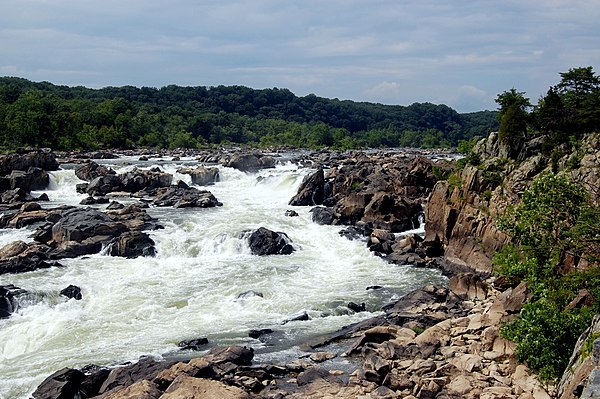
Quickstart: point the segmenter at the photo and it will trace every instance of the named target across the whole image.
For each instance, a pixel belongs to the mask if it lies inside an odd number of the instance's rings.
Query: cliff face
[[[508,148],[497,140],[497,134],[493,133],[487,138],[480,141],[473,151],[482,159],[479,166],[468,165],[445,181],[437,182],[429,198],[426,210],[426,244],[430,246],[442,246],[448,261],[485,273],[492,272],[492,257],[509,238],[496,228],[495,220],[506,211],[507,206],[517,204],[521,195],[535,177],[544,172],[553,169],[567,172],[572,180],[579,182],[588,189],[594,198],[598,199],[600,192],[600,134],[593,134],[586,136],[577,149],[569,151],[563,150],[565,154],[554,162],[540,154],[542,140],[534,139],[525,143],[515,160],[507,158]]]

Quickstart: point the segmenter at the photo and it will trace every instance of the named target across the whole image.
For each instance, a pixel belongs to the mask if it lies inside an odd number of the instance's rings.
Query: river
[[[212,345],[244,344],[254,347],[258,358],[276,360],[293,354],[296,345],[315,336],[376,315],[381,306],[420,286],[445,281],[438,271],[389,264],[370,253],[362,240],[351,241],[339,235],[340,226],[320,226],[311,221],[308,207],[294,207],[299,217],[285,216],[289,201],[309,171],[288,163],[254,174],[249,174],[220,166],[220,182],[207,188],[223,203],[222,207],[207,209],[150,208],[149,213],[158,218],[166,228],[149,233],[156,243],[157,257],[126,259],[101,254],[60,261],[64,266],[15,275],[0,275],[0,285],[13,284],[34,293],[33,298],[8,319],[0,320],[0,398],[11,399],[27,398],[45,377],[62,367],[82,367],[89,364],[114,365],[138,359],[142,355],[168,357],[178,353],[177,342],[206,336]],[[261,257],[252,255],[241,233],[262,226],[287,233],[296,250],[293,254]],[[75,193],[75,184],[80,182],[70,165],[51,173],[51,183],[46,192],[51,200],[46,206],[77,203],[86,196]],[[143,162],[144,167],[158,166],[191,185],[190,176],[175,173],[177,168],[192,161]],[[18,239],[29,241],[30,230],[0,230],[0,246]],[[108,164],[120,173],[141,163],[132,158],[96,162]],[[249,329],[270,328],[276,331],[268,344],[248,337]],[[71,284],[81,287],[83,299],[79,301],[60,297],[57,292]],[[281,324],[287,316],[305,310],[312,319]],[[367,312],[352,313],[345,306],[349,301],[366,303]],[[263,295],[237,296],[249,290]],[[365,290],[372,285],[384,286],[377,290]]]

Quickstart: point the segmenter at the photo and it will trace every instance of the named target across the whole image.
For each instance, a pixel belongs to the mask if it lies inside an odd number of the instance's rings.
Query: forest
[[[217,145],[243,144],[261,147],[287,146],[297,148],[325,148],[340,149],[388,147],[419,147],[424,148],[457,146],[460,141],[484,136],[500,127],[496,111],[484,111],[460,114],[448,106],[428,103],[415,103],[409,106],[389,105],[324,98],[312,94],[302,97],[294,95],[290,90],[277,88],[257,90],[242,86],[186,87],[171,85],[160,88],[127,86],[96,89],[55,85],[48,82],[35,82],[15,77],[0,77],[0,151],[10,151],[20,147],[48,147],[59,150],[93,150],[101,148],[199,148]]]

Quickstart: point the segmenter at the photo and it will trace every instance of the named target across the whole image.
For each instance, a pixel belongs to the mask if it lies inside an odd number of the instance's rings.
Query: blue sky
[[[298,95],[315,94],[323,97],[406,105],[416,102],[444,103],[462,112],[498,108],[494,101],[498,93],[513,87],[526,93],[534,103],[570,68],[590,65],[600,73],[600,0],[454,0],[450,1],[418,0],[331,0],[327,1],[241,0],[2,0],[0,4],[0,76],[16,76],[59,84],[95,87],[130,85],[160,87],[170,84],[191,86],[240,85],[256,88],[288,88]]]

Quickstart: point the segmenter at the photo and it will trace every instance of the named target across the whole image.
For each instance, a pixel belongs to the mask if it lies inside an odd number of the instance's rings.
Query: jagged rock
[[[324,173],[323,169],[320,169],[313,174],[305,178],[298,190],[298,193],[289,201],[289,205],[300,206],[320,205],[324,202],[325,182]]]
[[[114,175],[117,173],[109,167],[98,165],[95,161],[90,161],[75,169],[75,175],[80,179],[89,182],[93,180],[98,177],[107,175],[109,174]]]
[[[13,313],[19,308],[18,300],[19,297],[27,294],[27,291],[11,284],[7,285],[0,285],[0,319],[9,317]]]
[[[305,310],[298,312],[289,316],[285,319],[283,320],[281,324],[286,324],[293,321],[305,321],[310,319],[309,315],[308,314]]]
[[[134,193],[143,190],[155,189],[160,188],[169,187],[171,184],[173,176],[170,174],[163,172],[159,169],[155,168],[148,170],[143,170],[135,168],[133,170],[120,175],[119,176],[123,190],[125,191]]]
[[[224,162],[224,166],[234,168],[246,172],[253,172],[259,170],[259,169],[272,168],[275,166],[275,161],[272,157],[260,154],[238,154],[231,157],[228,161]]]
[[[358,304],[353,302],[349,302],[347,305],[348,308],[354,312],[362,312],[366,311],[366,307],[364,302],[360,304]]]
[[[210,168],[202,167],[198,167],[194,168],[180,168],[176,171],[183,174],[189,174],[192,180],[192,184],[202,186],[211,185],[219,181],[219,169],[215,167]]]
[[[473,300],[473,299],[484,300],[487,296],[487,285],[484,283],[479,275],[471,273],[463,273],[452,276],[449,280],[448,285],[449,289],[457,295],[462,298]]]
[[[31,152],[24,154],[18,154],[0,155],[0,175],[9,175],[13,170],[26,171],[32,167],[39,168],[45,171],[53,171],[58,169],[59,165],[53,153],[39,151],[35,152]]]
[[[35,190],[41,190],[47,187],[49,183],[49,176],[47,172],[40,168],[36,167],[31,167],[25,171],[17,170],[13,170],[8,177],[9,185],[11,190],[17,189],[21,189],[27,192]]]
[[[73,298],[77,300],[81,300],[82,299],[81,288],[77,286],[73,285],[70,285],[64,289],[60,290],[60,295],[62,295],[70,299]]]
[[[93,196],[89,196],[80,201],[80,205],[85,205],[83,206],[100,204],[105,204],[109,202],[109,199],[105,197],[94,198]]]
[[[164,393],[159,390],[156,384],[147,380],[141,380],[125,388],[119,389],[102,396],[102,399],[159,399],[162,395]]]
[[[249,290],[241,293],[236,296],[236,300],[245,299],[247,299],[253,297],[258,297],[262,298],[264,297],[263,293],[253,290]]]
[[[143,357],[138,362],[125,366],[112,369],[106,379],[103,383],[98,393],[102,394],[118,387],[125,388],[141,380],[153,380],[159,372],[172,366],[175,362],[160,362],[148,357]]]
[[[251,252],[255,255],[272,255],[277,254],[284,255],[291,254],[294,250],[294,249],[289,238],[285,233],[272,231],[263,227],[261,227],[251,234],[248,239]]]
[[[138,231],[127,231],[111,241],[109,254],[112,256],[118,256],[130,258],[133,258],[141,256],[155,256],[156,252],[155,243],[146,233]]]
[[[189,349],[194,351],[201,350],[203,346],[207,345],[209,342],[207,338],[205,337],[201,337],[203,338],[199,338],[190,340],[184,340],[178,343],[178,347],[182,349],[183,350]]]
[[[69,241],[81,242],[86,239],[97,236],[104,236],[115,237],[125,232],[128,229],[121,223],[114,222],[107,214],[91,208],[74,208],[62,212],[60,220],[52,227],[52,240],[58,244]]]
[[[191,187],[182,187],[173,186],[166,188],[157,189],[155,199],[153,200],[153,204],[160,207],[167,206],[172,206],[176,208],[199,207],[204,208],[222,206],[222,203],[219,202],[211,192],[205,190],[201,190]]]
[[[121,180],[118,176],[111,174],[107,174],[96,177],[87,184],[81,184],[77,185],[77,191],[82,193],[82,191],[91,195],[96,195],[103,196],[111,192],[122,191],[122,184]]]
[[[311,217],[312,221],[318,224],[323,225],[329,225],[333,224],[335,216],[333,210],[330,208],[320,206],[312,208],[309,212],[311,213]]]
[[[272,329],[266,328],[264,329],[254,329],[249,331],[248,336],[251,338],[257,339],[262,336],[268,334],[270,334],[274,332]]]
[[[207,354],[202,357],[202,359],[208,362],[217,364],[222,363],[232,363],[239,366],[250,365],[254,355],[254,349],[243,346],[229,346],[227,347],[222,347],[212,348]]]
[[[64,368],[59,370],[48,377],[39,385],[32,395],[33,399],[69,399],[74,397],[77,395],[81,382],[84,380],[85,376],[81,371],[74,369]]]
[[[296,212],[297,211],[292,210],[286,210],[285,215],[285,216],[292,217],[296,217],[300,215]]]

